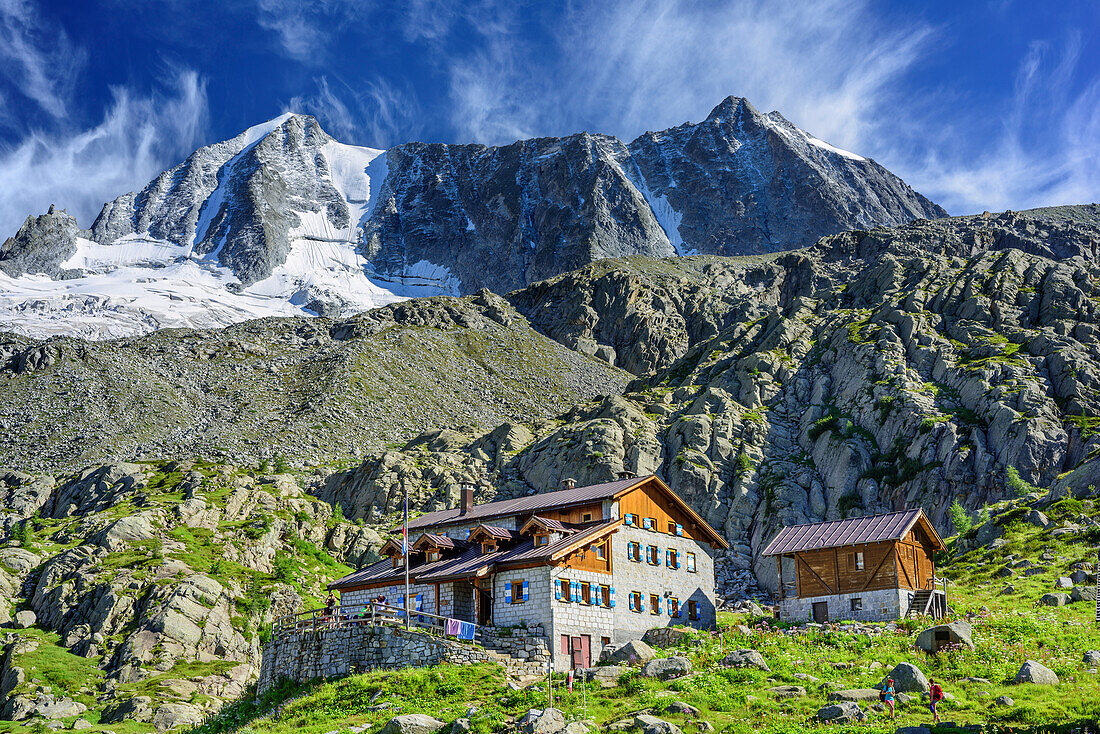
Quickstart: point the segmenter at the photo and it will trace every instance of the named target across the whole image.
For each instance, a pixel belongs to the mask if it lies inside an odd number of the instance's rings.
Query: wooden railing
[[[406,627],[441,636],[445,635],[448,618],[412,609],[410,619],[406,620],[406,609],[373,600],[365,604],[349,605],[340,605],[330,609],[326,608],[309,610],[276,618],[273,628],[274,636],[279,636],[300,633],[320,633],[341,628],[383,625]],[[474,624],[474,639],[482,637],[482,628]]]

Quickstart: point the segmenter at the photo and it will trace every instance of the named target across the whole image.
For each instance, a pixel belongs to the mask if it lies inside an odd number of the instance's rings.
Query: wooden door
[[[484,626],[489,625],[492,617],[492,603],[490,594],[485,590],[479,588],[477,591],[477,624]]]
[[[580,668],[587,668],[591,666],[590,651],[590,636],[586,635],[570,637],[570,644],[571,667],[575,669]]]
[[[813,620],[818,623],[825,623],[829,621],[828,614],[828,607],[827,602],[815,602],[812,606]]]

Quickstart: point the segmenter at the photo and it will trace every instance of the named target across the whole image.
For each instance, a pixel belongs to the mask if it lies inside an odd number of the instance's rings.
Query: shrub
[[[969,531],[973,524],[972,520],[959,501],[956,499],[948,509],[948,514],[955,529],[958,535],[963,535]]]
[[[11,533],[11,539],[19,543],[20,546],[26,548],[33,542],[33,534],[29,526],[29,521],[26,520],[15,525]]]
[[[1022,497],[1030,493],[1039,492],[1039,488],[1032,485],[1020,477],[1018,470],[1011,465],[1006,468],[1006,483],[1017,497]]]
[[[297,569],[297,565],[294,560],[290,555],[277,555],[274,562],[274,577],[281,582],[289,584],[295,579]]]

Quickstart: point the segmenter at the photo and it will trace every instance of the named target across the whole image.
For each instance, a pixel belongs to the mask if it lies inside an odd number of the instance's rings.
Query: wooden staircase
[[[908,618],[919,616],[930,616],[936,619],[940,619],[947,615],[950,609],[947,604],[946,579],[933,579],[927,588],[916,590],[909,607],[904,616]],[[936,581],[942,581],[942,588],[936,588]]]

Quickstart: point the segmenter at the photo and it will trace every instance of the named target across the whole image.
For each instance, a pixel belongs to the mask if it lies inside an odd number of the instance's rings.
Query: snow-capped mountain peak
[[[628,144],[608,136],[587,134],[520,141],[501,147],[408,143],[386,151],[338,143],[311,116],[289,113],[249,128],[232,139],[202,147],[141,189],[109,201],[87,231],[62,211],[31,218],[0,249],[0,321],[6,329],[34,335],[62,333],[98,338],[127,335],[170,326],[218,326],[261,316],[312,313],[338,316],[418,295],[469,293],[485,286],[501,293],[605,257],[638,254],[665,256],[698,252],[736,254],[778,250],[810,244],[816,237],[856,226],[898,223],[945,213],[874,162],[835,147],[797,128],[777,113],[761,114],[742,98],[729,97],[702,122],[646,134]]]

